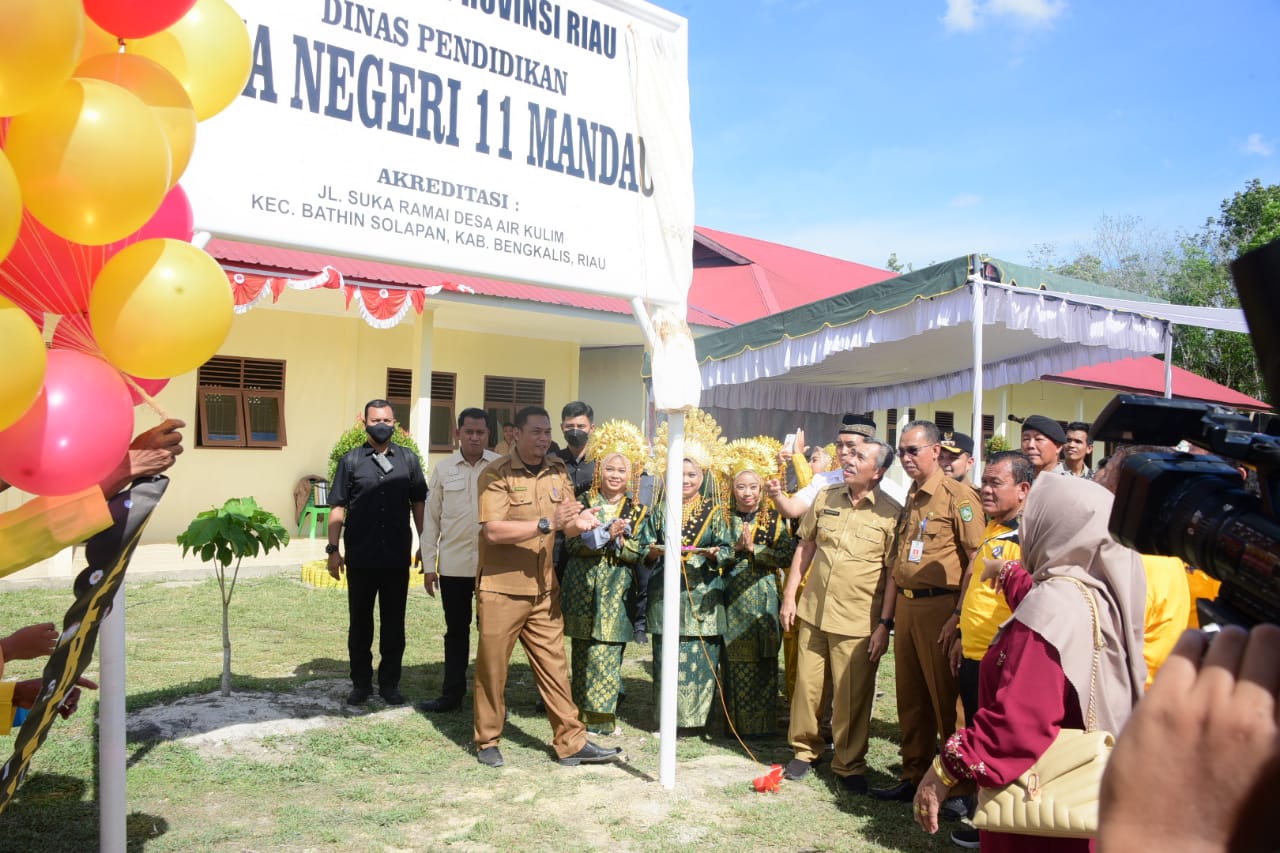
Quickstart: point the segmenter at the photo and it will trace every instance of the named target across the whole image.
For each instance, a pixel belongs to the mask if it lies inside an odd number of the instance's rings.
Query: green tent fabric
[[[702,337],[695,343],[706,407],[813,412],[870,411],[941,399],[972,389],[975,340],[973,317],[982,311],[982,385],[988,389],[1140,354],[1162,352],[1169,337],[1169,319],[1158,316],[1164,304],[1134,294],[981,256],[969,255]],[[981,304],[976,306],[970,277],[976,268],[982,272]]]
[[[839,326],[903,307],[914,301],[948,294],[966,287],[973,256],[966,256],[931,266],[816,302],[703,336],[696,341],[699,364],[770,344],[784,337],[797,338],[813,333],[825,326]],[[989,280],[1016,286],[1096,297],[1108,297],[1138,301],[1155,301],[1142,295],[983,256],[984,276]]]

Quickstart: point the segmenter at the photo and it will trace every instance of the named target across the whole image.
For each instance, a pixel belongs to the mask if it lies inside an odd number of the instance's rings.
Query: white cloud
[[[946,0],[946,13],[942,20],[947,31],[972,32],[988,20],[1003,19],[1021,27],[1047,27],[1066,10],[1067,0]]]
[[[1066,0],[989,0],[988,7],[992,16],[1005,16],[1013,18],[1020,24],[1032,26],[1041,26],[1048,25],[1066,9]]]
[[[981,195],[971,194],[963,194],[956,196],[950,200],[949,206],[953,208],[970,208],[975,207],[981,203],[983,199]]]
[[[972,31],[976,25],[976,0],[947,0],[947,11],[943,18],[944,26],[951,31]]]
[[[1256,154],[1264,157],[1268,157],[1272,155],[1274,151],[1274,144],[1264,139],[1260,133],[1251,133],[1241,148],[1242,151],[1249,154]]]

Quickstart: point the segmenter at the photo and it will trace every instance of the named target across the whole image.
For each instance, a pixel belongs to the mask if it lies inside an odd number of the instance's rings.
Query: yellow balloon
[[[225,109],[240,94],[248,80],[252,64],[252,47],[248,32],[240,15],[223,0],[198,0],[182,19],[167,29],[152,36],[127,42],[126,51],[150,58],[169,70],[185,87],[194,105],[197,118],[202,121]]]
[[[82,0],[3,0],[0,4],[0,31],[4,36],[4,43],[0,53],[0,116],[11,116],[27,111],[54,92],[72,73],[84,39]]]
[[[76,66],[83,64],[87,60],[98,55],[118,53],[120,46],[118,37],[108,32],[91,19],[88,14],[83,14],[84,40]]]
[[[95,281],[90,302],[90,318],[94,337],[105,355],[119,370],[137,377],[153,379],[168,378],[193,370],[215,355],[228,334],[234,314],[233,296],[224,271],[210,255],[189,243],[171,239],[149,239],[128,246],[109,259]]]
[[[87,245],[101,245],[124,238],[140,228],[155,213],[169,189],[170,153],[164,132],[153,111],[136,96],[111,82],[88,78],[71,78],[35,109],[11,119],[6,146],[27,210],[51,231],[68,240]]]
[[[0,263],[4,260],[12,248],[17,238],[22,222],[22,205],[20,188],[15,174],[4,151],[0,148]]]
[[[136,95],[156,114],[168,141],[172,162],[169,186],[176,184],[188,165],[195,142],[197,122],[192,103],[181,83],[164,67],[145,57],[129,54],[109,53],[90,58],[77,68],[75,73],[78,78],[94,78],[117,84]]]
[[[6,429],[20,419],[39,395],[44,382],[47,352],[41,333],[29,316],[9,300],[0,296],[0,363],[5,367],[0,372],[0,430]]]

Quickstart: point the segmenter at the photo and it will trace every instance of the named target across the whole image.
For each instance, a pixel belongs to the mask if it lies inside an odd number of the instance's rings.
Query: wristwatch
[[[325,547],[325,554],[333,554],[339,552],[339,546],[332,544],[327,544]]]
[[[878,621],[880,625],[884,626],[891,631],[894,629],[895,623],[894,619],[890,618],[880,618]]]
[[[547,518],[543,517],[538,520],[537,528],[540,534],[549,534],[552,530],[550,522]]]

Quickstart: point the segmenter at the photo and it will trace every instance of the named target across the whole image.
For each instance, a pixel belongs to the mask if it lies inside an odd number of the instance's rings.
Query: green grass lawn
[[[802,783],[786,782],[776,795],[751,792],[750,779],[764,772],[733,739],[718,735],[680,740],[675,791],[658,785],[658,741],[653,734],[649,646],[628,646],[624,674],[628,695],[619,712],[623,734],[597,740],[624,748],[627,759],[622,765],[563,769],[551,760],[549,723],[533,710],[536,694],[531,670],[517,647],[508,688],[510,715],[502,745],[507,765],[498,772],[477,764],[472,753],[470,703],[454,714],[426,716],[408,707],[389,709],[375,698],[363,709],[347,709],[346,593],[309,588],[288,576],[241,580],[232,604],[233,691],[315,695],[314,728],[210,746],[156,736],[136,726],[144,710],[217,691],[221,669],[219,597],[215,582],[130,584],[127,591],[129,841],[131,851],[511,850],[908,851],[952,849],[943,832],[931,839],[912,823],[909,804],[887,804],[842,793],[825,764]],[[95,702],[90,696],[71,720],[60,722],[33,761],[26,781],[0,820],[0,850],[81,851],[97,847]],[[436,695],[441,680],[443,617],[438,603],[416,588],[410,595],[403,690],[412,703]],[[870,759],[872,784],[888,783],[898,766],[891,657],[881,664]],[[0,595],[0,625],[7,630],[41,620],[57,621],[71,599],[65,590],[28,589]],[[758,761],[784,763],[791,755],[784,734],[748,744]],[[17,661],[5,670],[10,678],[37,675],[41,664]]]

